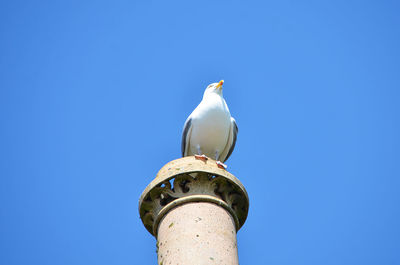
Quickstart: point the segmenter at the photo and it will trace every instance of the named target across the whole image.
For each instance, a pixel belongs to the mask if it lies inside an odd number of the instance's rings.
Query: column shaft
[[[191,202],[175,207],[164,216],[159,225],[157,237],[158,253],[158,264],[167,265],[204,265],[209,264],[238,265],[238,259],[235,222],[229,213],[223,208],[213,203],[205,202]]]

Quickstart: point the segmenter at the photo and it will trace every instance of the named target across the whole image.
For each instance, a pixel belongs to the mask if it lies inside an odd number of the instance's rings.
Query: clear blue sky
[[[400,3],[393,1],[204,1],[1,1],[0,9],[0,263],[5,265],[156,264],[155,240],[144,228],[138,216],[137,204],[141,192],[165,163],[180,156],[181,131],[185,119],[200,100],[207,84],[225,79],[224,95],[239,126],[237,148],[227,162],[230,171],[242,181],[250,196],[250,212],[246,223],[238,234],[240,264],[309,265],[400,264],[400,18]]]

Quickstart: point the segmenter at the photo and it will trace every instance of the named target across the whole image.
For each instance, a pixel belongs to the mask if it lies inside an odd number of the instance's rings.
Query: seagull
[[[227,167],[224,163],[232,153],[235,146],[238,132],[238,128],[235,119],[231,116],[227,105],[223,97],[222,91],[223,79],[219,82],[208,85],[205,91],[201,102],[189,116],[186,121],[183,128],[181,149],[183,157],[194,155],[196,159],[205,161],[211,158],[215,160],[219,168],[226,169]]]

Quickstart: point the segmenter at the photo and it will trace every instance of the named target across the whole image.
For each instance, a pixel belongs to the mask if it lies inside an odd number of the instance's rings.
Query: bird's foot
[[[227,165],[226,165],[220,161],[216,161],[217,166],[222,169],[226,170],[227,169]]]
[[[205,162],[208,160],[208,157],[203,154],[204,155],[195,155],[195,159],[197,159],[201,160]]]

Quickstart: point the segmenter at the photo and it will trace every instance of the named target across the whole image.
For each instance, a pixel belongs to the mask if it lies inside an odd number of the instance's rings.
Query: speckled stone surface
[[[211,264],[238,265],[238,256],[235,224],[233,219],[229,213],[224,209],[213,203],[203,202],[193,202],[184,204],[174,208],[161,220],[158,231],[157,240],[158,264],[167,265],[200,265]]]

